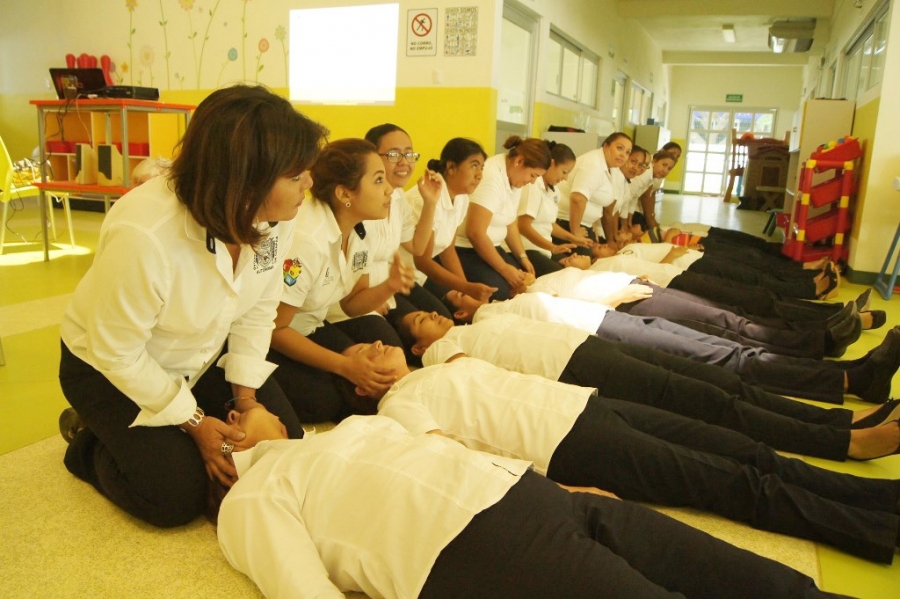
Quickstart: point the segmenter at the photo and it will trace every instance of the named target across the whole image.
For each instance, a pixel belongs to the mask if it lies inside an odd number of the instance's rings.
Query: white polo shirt
[[[562,182],[559,186],[560,199],[559,204],[559,219],[570,220],[570,196],[574,191],[581,194],[588,200],[580,224],[589,228],[602,217],[603,208],[611,204],[617,199],[623,197],[624,187],[618,196],[612,173],[607,165],[602,148],[598,148],[581,155],[576,160],[576,164],[566,181]]]
[[[455,243],[457,229],[465,219],[469,203],[469,198],[467,194],[459,194],[451,199],[445,180],[440,177],[441,187],[440,196],[435,210],[433,227],[434,237],[432,257],[437,256],[447,248]],[[415,223],[420,219],[423,208],[423,200],[417,186],[413,186],[405,195],[407,200],[411,207]],[[416,282],[423,285],[427,278],[423,273],[416,271]]]
[[[552,381],[538,376],[507,371],[475,358],[463,357],[448,363],[431,366],[411,372],[395,384],[379,403],[379,414],[396,420],[412,433],[423,433],[437,429],[470,448],[501,456],[531,460],[537,472],[545,476],[552,456],[583,410],[594,389]]]
[[[556,297],[547,293],[533,292],[520,294],[509,300],[494,302],[482,305],[476,312],[479,322],[488,318],[503,314],[514,314],[528,319],[567,325],[590,334],[596,334],[606,315],[612,308],[598,303],[565,297]]]
[[[684,269],[671,264],[652,262],[639,258],[632,253],[620,254],[596,260],[590,267],[590,271],[596,273],[619,273],[624,272],[633,273],[633,277],[646,277],[652,282],[662,287],[667,287],[673,278],[683,273]],[[656,245],[654,244],[633,244],[637,245]]]
[[[455,326],[442,338],[432,344],[423,355],[422,361],[425,366],[442,363],[460,353],[486,361],[498,367],[517,372],[539,375],[552,380],[557,380],[567,365],[573,353],[588,338],[589,334],[564,325],[531,320],[512,314],[498,315],[481,320],[476,312],[473,325]]]
[[[469,198],[470,203],[480,205],[493,214],[487,229],[487,234],[493,246],[500,246],[504,241],[508,232],[507,226],[516,220],[521,192],[521,188],[513,188],[509,181],[506,162],[507,154],[503,153],[491,157],[485,162],[482,180]],[[457,230],[456,246],[468,248],[473,247],[465,231],[466,221],[464,221]]]
[[[351,232],[346,257],[342,251],[342,236],[332,210],[323,202],[309,198],[302,205],[295,220],[296,230],[293,243],[283,264],[283,290],[281,301],[295,307],[297,311],[289,326],[307,337],[325,322],[330,305],[337,303],[349,293],[360,276],[368,272],[370,260],[370,251],[367,243],[359,238],[355,231]]]
[[[228,352],[218,362],[229,382],[257,389],[276,368],[266,360],[281,288],[280,267],[289,248],[294,222],[277,223],[255,252],[251,247],[242,245],[236,268],[223,241],[207,238],[207,230],[197,223],[170,187],[168,177],[159,176],[127,193],[113,206],[103,221],[94,262],[76,289],[59,328],[63,341],[73,354],[96,369],[142,409],[132,425],[156,426],[175,425],[188,421],[197,405],[190,389],[213,362],[228,339]]]
[[[660,263],[668,255],[670,251],[676,247],[673,244],[661,242],[663,243],[633,243],[627,245],[617,252],[617,254],[628,255],[632,255],[645,261]],[[673,261],[673,265],[684,270],[686,269],[696,261],[703,257],[703,253],[697,250],[687,249],[686,253]]]
[[[435,435],[412,435],[396,422],[381,416],[348,417],[333,430],[304,439],[263,442],[254,449],[233,454],[239,479],[222,502],[217,525],[218,544],[231,566],[250,577],[269,599],[296,598],[339,599],[348,591],[362,592],[371,597],[417,598],[441,551],[466,528],[476,514],[499,502],[530,466],[528,462],[475,452],[450,439]]]
[[[648,170],[626,183],[625,194],[625,199],[618,208],[617,213],[621,218],[626,218],[630,215],[636,212],[641,212],[640,198],[652,184],[652,171]]]
[[[547,241],[551,240],[553,223],[557,220],[559,205],[559,192],[556,188],[550,189],[545,183],[541,176],[535,182],[525,186],[522,190],[518,211],[518,216],[527,215],[533,217],[532,226]],[[538,247],[522,234],[521,239],[525,249],[536,250],[549,257],[551,256],[551,251]]]
[[[637,276],[628,272],[596,272],[592,270],[582,270],[571,266],[558,271],[538,277],[533,285],[529,286],[526,294],[535,293],[554,295],[563,298],[568,298],[593,302],[601,301],[611,294],[621,290],[631,283]]]

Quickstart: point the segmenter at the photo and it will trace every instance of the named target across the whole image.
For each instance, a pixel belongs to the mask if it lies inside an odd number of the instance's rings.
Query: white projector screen
[[[393,104],[395,99],[398,45],[399,3],[327,8],[299,9],[290,11],[289,79],[291,100],[301,103],[328,104]]]

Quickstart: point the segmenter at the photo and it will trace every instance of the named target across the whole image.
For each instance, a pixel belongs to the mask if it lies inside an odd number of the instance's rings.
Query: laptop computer
[[[50,75],[59,99],[73,99],[94,93],[99,93],[108,86],[103,71],[99,68],[50,68]]]

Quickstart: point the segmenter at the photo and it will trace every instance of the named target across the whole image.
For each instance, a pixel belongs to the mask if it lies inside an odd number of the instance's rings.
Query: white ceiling
[[[635,19],[663,51],[663,61],[668,64],[701,63],[728,64],[805,64],[811,54],[820,53],[827,40],[831,17],[837,0],[617,0],[619,17]],[[817,23],[813,46],[809,53],[776,54],[769,50],[767,43],[769,25],[778,20],[808,19],[817,18]],[[726,24],[734,25],[736,43],[724,43],[721,27]]]

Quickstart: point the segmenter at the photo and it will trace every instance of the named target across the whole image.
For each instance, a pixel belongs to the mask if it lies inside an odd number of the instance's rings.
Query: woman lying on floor
[[[863,329],[862,317],[854,306],[846,305],[832,315],[814,322],[811,313],[801,326],[795,326],[790,319],[747,315],[732,311],[731,306],[716,303],[693,293],[673,289],[673,279],[666,279],[666,271],[661,267],[676,268],[666,264],[659,264],[657,268],[642,268],[642,264],[619,260],[622,256],[615,256],[611,264],[598,260],[587,270],[577,271],[578,260],[585,262],[584,258],[574,258],[568,262],[576,267],[546,275],[528,288],[566,297],[595,301],[613,291],[609,286],[623,276],[634,276],[633,280],[647,288],[647,298],[621,305],[618,310],[641,316],[659,316],[702,332],[731,339],[747,345],[758,346],[778,354],[818,359],[825,357],[840,357],[852,343],[858,339]],[[722,287],[732,284],[708,276],[709,286]]]
[[[837,314],[845,306],[838,303],[818,303],[784,296],[759,285],[749,285],[731,281],[724,284],[721,278],[687,271],[666,261],[650,261],[639,258],[633,253],[616,253],[603,244],[599,244],[594,247],[596,258],[591,265],[583,261],[571,260],[568,265],[598,272],[620,272],[639,273],[657,285],[671,290],[689,293],[696,297],[719,305],[741,316],[759,318],[773,318],[773,321],[761,321],[769,326],[798,330],[822,328],[822,322]],[[876,329],[884,325],[887,320],[884,311],[869,311],[869,293],[864,293],[856,302],[863,330]]]
[[[684,271],[713,276],[727,281],[760,286],[785,296],[799,299],[818,300],[830,299],[836,295],[839,284],[839,275],[835,266],[828,261],[821,269],[805,269],[797,263],[791,268],[788,263],[777,258],[765,259],[765,253],[759,253],[756,261],[736,262],[729,257],[711,254],[668,243],[631,243],[618,250],[618,254],[631,255],[645,261],[658,263],[666,262]],[[609,257],[614,249],[610,246],[606,252],[600,247],[595,252],[596,257]]]
[[[892,379],[900,365],[900,331],[888,332],[880,352],[881,362],[871,359],[873,352],[866,359],[843,362],[790,357],[771,353],[761,348],[742,345],[730,340],[702,333],[658,317],[639,317],[615,310],[615,306],[646,294],[644,285],[627,285],[618,291],[594,301],[583,301],[539,292],[520,294],[511,300],[481,304],[457,292],[448,292],[446,299],[457,322],[477,322],[498,314],[514,314],[528,319],[564,324],[612,342],[622,342],[649,348],[724,368],[737,374],[745,382],[778,394],[841,404],[845,394],[856,395],[865,400],[880,403],[888,399]]]
[[[378,344],[352,346],[346,353],[362,352],[380,366],[391,366],[399,381],[378,402],[377,413],[393,418],[413,433],[441,432],[471,448],[533,461],[538,472],[561,484],[600,487],[627,499],[703,509],[762,529],[827,543],[863,558],[890,564],[898,541],[900,481],[862,478],[817,468],[797,459],[787,458],[739,433],[653,408],[597,395],[597,390],[507,371],[459,352],[444,363],[410,372],[401,349]]]
[[[476,452],[438,434],[412,435],[388,417],[351,417],[331,431],[300,440],[284,440],[270,425],[269,441],[233,454],[240,479],[223,500],[218,515],[218,542],[229,563],[252,579],[267,597],[341,598],[346,591],[361,591],[373,597],[438,599],[453,597],[579,599],[731,598],[736,599],[826,598],[838,596],[820,591],[809,578],[778,563],[737,548],[644,507],[599,494],[595,489],[571,489],[571,494],[530,470],[530,462]],[[248,436],[258,438],[251,423],[246,424]]]
[[[651,349],[609,342],[566,325],[529,320],[513,314],[496,315],[471,325],[454,326],[452,321],[435,314],[415,312],[403,317],[397,325],[412,361],[421,358],[425,365],[441,363],[460,352],[509,370],[602,390],[605,396],[649,405],[741,432],[776,449],[835,460],[873,458],[887,455],[900,448],[900,426],[879,426],[899,417],[896,401],[856,413],[842,409],[824,409],[769,393],[744,383],[733,372]],[[885,359],[880,353],[893,353],[898,345],[894,342],[878,351],[877,361]]]

